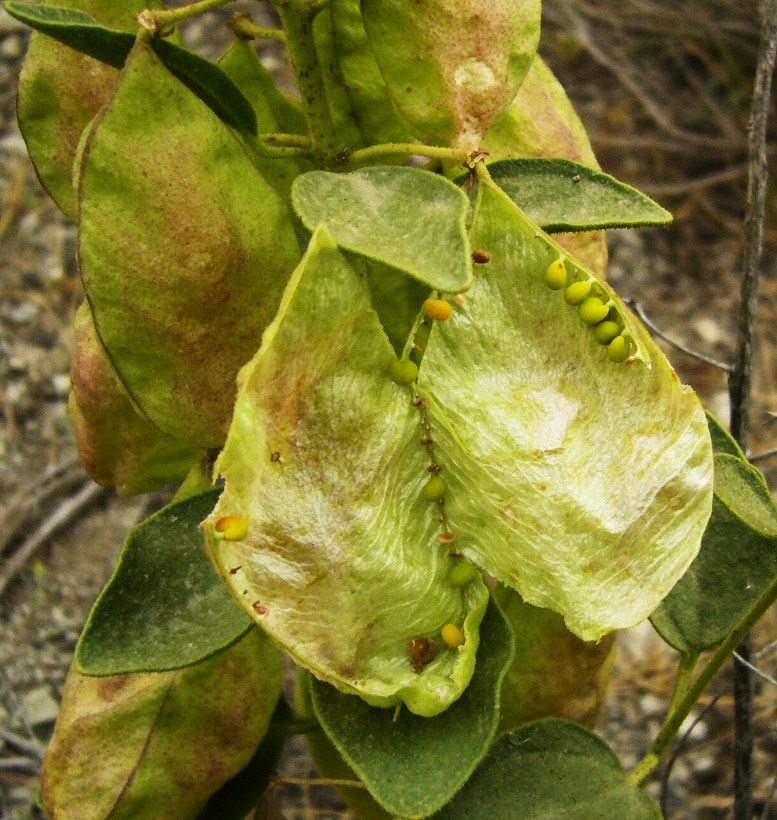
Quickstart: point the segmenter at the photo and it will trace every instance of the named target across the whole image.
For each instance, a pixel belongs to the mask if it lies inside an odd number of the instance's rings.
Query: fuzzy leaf
[[[124,31],[118,31],[102,25],[82,10],[11,1],[4,4],[5,10],[12,16],[42,33],[75,50],[115,68],[121,68],[135,43],[135,35]],[[166,40],[152,38],[148,43],[157,56],[174,75],[206,104],[226,123],[242,131],[256,135],[257,126],[253,108],[233,82],[219,68],[208,61]]]
[[[478,642],[477,628],[487,605],[487,590],[479,577],[463,589],[452,586],[447,577],[457,560],[449,556],[449,547],[436,541],[440,530],[436,508],[418,496],[428,476],[419,420],[408,390],[393,383],[385,373],[395,356],[370,304],[366,283],[351,269],[324,227],[315,232],[304,260],[292,276],[276,319],[266,333],[259,354],[242,370],[234,420],[217,468],[226,480],[225,491],[206,526],[210,550],[217,567],[241,604],[296,661],[343,691],[359,694],[374,705],[391,706],[403,700],[415,714],[437,715],[461,695],[472,674]],[[467,641],[459,651],[443,646],[436,658],[419,673],[413,671],[407,648],[416,637],[439,641],[440,627],[450,622],[461,625]],[[213,522],[229,514],[247,519],[249,534],[241,541],[219,540]]]
[[[294,208],[307,228],[312,231],[321,223],[325,224],[339,246],[349,251],[395,268],[435,289],[448,292],[459,292],[469,287],[472,276],[465,222],[468,206],[466,195],[457,187],[441,177],[421,170],[404,167],[374,167],[347,174],[316,171],[305,174],[295,181],[292,195]]]
[[[745,456],[738,444],[721,423],[713,416],[709,413],[706,413],[707,421],[711,437],[714,454],[724,454],[731,455],[746,460]]]
[[[89,305],[85,302],[77,312],[74,323],[75,343],[71,375],[72,391],[70,399],[69,412],[80,459],[88,475],[97,483],[115,489],[119,496],[129,496],[153,491],[185,476],[197,457],[198,449],[161,433],[136,411],[121,385],[96,333]]]
[[[115,675],[128,672],[160,672],[194,665],[234,643],[250,629],[250,621],[233,601],[208,560],[204,550],[204,538],[198,524],[211,511],[221,492],[216,489],[168,506],[131,530],[126,539],[114,574],[96,602],[77,647],[76,660],[80,672],[92,675]]]
[[[712,492],[711,446],[705,418],[696,395],[681,384],[665,357],[605,284],[596,285],[609,299],[634,344],[632,357],[622,364],[614,364],[561,294],[544,285],[545,269],[562,253],[499,189],[482,183],[471,232],[472,246],[489,250],[492,261],[481,267],[462,310],[432,330],[417,382],[432,422],[439,463],[448,482],[446,509],[451,527],[458,535],[457,549],[503,583],[516,589],[527,603],[559,612],[572,632],[584,640],[596,640],[615,629],[632,626],[647,618],[695,558],[710,511]],[[588,275],[569,259],[567,266],[573,275]]]
[[[442,820],[459,820],[481,816],[484,807],[488,806],[488,816],[495,818],[519,817],[523,820],[544,820],[549,817],[567,820],[660,820],[661,814],[656,803],[638,788],[629,784],[618,758],[601,739],[576,724],[552,718],[533,722],[500,739],[470,780],[449,805],[436,816]]]
[[[80,176],[80,257],[82,276],[99,335],[118,375],[137,407],[163,432],[207,448],[222,444],[233,405],[237,369],[257,350],[263,331],[276,312],[286,279],[300,256],[289,212],[255,166],[231,131],[194,95],[168,73],[147,46],[139,43],[128,61],[115,94],[87,140]]]
[[[679,651],[687,654],[701,652],[719,643],[729,634],[759,596],[777,575],[777,509],[760,472],[738,455],[719,454],[715,456],[715,495],[711,517],[704,535],[700,552],[688,570],[650,617],[652,624],[664,640]]]
[[[311,679],[312,700],[316,715],[330,740],[380,804],[390,813],[404,817],[424,817],[438,810],[460,789],[486,754],[496,732],[499,719],[499,696],[502,680],[513,655],[513,635],[497,605],[491,602],[481,625],[481,641],[474,675],[463,696],[443,714],[433,718],[423,718],[403,710],[395,721],[392,712],[371,707],[359,699],[341,693],[326,684]]]
[[[116,69],[74,50],[39,32],[33,32],[20,76],[17,109],[20,129],[37,174],[43,186],[63,212],[74,222],[77,218],[77,202],[72,180],[74,159],[81,134],[110,96],[118,74]],[[61,0],[60,5],[80,9],[106,25],[129,32],[138,30],[135,15],[147,7],[153,9],[162,8],[158,2],[146,3],[142,0]],[[26,13],[25,5],[20,10]]]
[[[60,713],[42,770],[42,796],[50,817],[132,820],[143,817],[166,820],[197,816],[210,797],[249,762],[265,733],[282,688],[282,670],[280,654],[260,631],[253,629],[240,642],[197,665],[182,670],[151,674],[132,674],[98,678],[81,675],[72,667],[65,685]]]
[[[606,174],[573,161],[562,159],[510,159],[488,165],[493,180],[530,218],[548,232],[574,232],[608,228],[621,228],[668,224],[672,219],[672,215],[644,194]]]

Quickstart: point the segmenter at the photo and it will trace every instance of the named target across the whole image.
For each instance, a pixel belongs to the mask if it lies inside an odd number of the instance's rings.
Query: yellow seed
[[[397,384],[402,385],[407,385],[411,384],[417,379],[418,373],[418,368],[416,364],[408,359],[401,359],[395,361],[390,365],[388,373],[390,378]]]
[[[225,540],[236,541],[243,540],[247,534],[248,530],[248,524],[245,518],[230,515],[219,519],[215,525],[215,529]]]
[[[597,324],[594,330],[594,339],[601,345],[609,345],[620,333],[621,328],[617,322],[608,319]]]
[[[619,335],[608,344],[607,351],[607,355],[611,362],[620,363],[627,359],[631,352],[631,345],[629,340],[622,335]]]
[[[448,623],[442,628],[441,633],[442,640],[449,646],[453,648],[457,648],[465,643],[465,637],[461,629],[456,624]]]
[[[446,321],[452,316],[453,310],[451,306],[447,301],[440,299],[427,299],[422,306],[425,313],[431,318],[437,321]]]
[[[448,577],[450,582],[453,586],[462,587],[467,585],[477,577],[477,571],[473,564],[465,559],[459,562],[450,572]]]
[[[420,493],[422,499],[431,502],[436,502],[443,498],[447,489],[447,482],[440,476],[434,476],[425,484]]]
[[[588,297],[578,306],[578,317],[586,324],[591,325],[595,325],[604,320],[608,312],[608,308],[596,297]]]
[[[551,290],[559,290],[566,287],[567,283],[567,271],[565,263],[563,259],[559,258],[549,265],[545,273],[545,283]]]
[[[575,282],[567,288],[564,293],[564,298],[568,305],[579,305],[588,297],[591,290],[592,284],[590,281]]]

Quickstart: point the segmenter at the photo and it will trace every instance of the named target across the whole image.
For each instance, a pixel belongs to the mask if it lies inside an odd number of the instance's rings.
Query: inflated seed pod
[[[559,258],[550,264],[546,270],[544,279],[547,286],[553,290],[559,290],[567,287],[568,277],[566,266],[563,258]]]
[[[564,292],[564,298],[567,304],[574,306],[579,305],[587,299],[591,291],[592,285],[591,281],[582,281],[571,284]]]
[[[578,316],[585,324],[592,325],[596,325],[605,319],[608,313],[608,308],[598,297],[588,297],[578,306]]]
[[[361,0],[363,20],[375,59],[394,103],[416,137],[437,144],[469,149],[478,148],[490,125],[507,107],[515,96],[534,58],[539,35],[540,0],[427,0],[421,3],[404,0]]]
[[[423,304],[423,310],[429,317],[437,321],[446,321],[452,316],[453,310],[449,302],[441,299],[428,299]]]
[[[608,319],[597,324],[594,330],[594,339],[601,345],[608,345],[621,333],[621,326],[615,321]]]
[[[611,362],[620,363],[627,359],[631,352],[631,343],[624,335],[619,335],[608,344],[607,351],[607,355]]]
[[[407,359],[400,359],[391,363],[388,373],[390,378],[397,384],[402,385],[409,385],[416,381],[418,374],[418,368],[415,363]]]
[[[447,490],[447,482],[440,476],[433,476],[424,486],[419,494],[424,501],[434,502],[441,500],[444,496]]]

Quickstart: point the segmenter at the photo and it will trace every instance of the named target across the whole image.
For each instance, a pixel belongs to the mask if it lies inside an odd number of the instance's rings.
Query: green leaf
[[[217,469],[226,479],[225,491],[206,525],[209,548],[218,569],[248,613],[301,665],[346,692],[359,694],[374,705],[391,706],[403,701],[412,712],[429,716],[443,711],[462,694],[473,672],[479,625],[488,601],[487,589],[479,575],[464,587],[455,587],[447,577],[459,559],[450,554],[450,545],[437,540],[441,531],[437,507],[422,499],[419,492],[428,479],[428,458],[418,441],[424,435],[408,389],[396,385],[386,372],[396,358],[371,306],[366,282],[353,270],[323,225],[312,237],[306,256],[293,275],[276,318],[265,334],[258,354],[243,370],[233,423]],[[244,517],[249,529],[242,541],[220,540],[213,526],[221,516]],[[440,653],[417,673],[407,652],[412,641],[423,638],[436,643]],[[459,650],[443,645],[439,632],[446,623],[459,624],[467,640]]]
[[[682,385],[667,360],[613,291],[570,257],[566,265],[570,278],[591,281],[611,308],[633,345],[633,357],[615,364],[562,294],[545,286],[545,272],[562,254],[561,250],[497,188],[482,182],[471,228],[471,246],[489,251],[490,263],[479,266],[471,291],[449,321],[434,324],[417,380],[432,426],[436,457],[448,484],[445,506],[451,528],[458,535],[457,550],[501,582],[517,590],[528,604],[554,610],[564,617],[567,628],[584,640],[598,640],[608,632],[644,621],[689,566],[698,551],[712,503],[712,464],[710,439],[702,407],[692,390]]]
[[[510,159],[488,165],[493,180],[529,217],[549,233],[587,231],[597,229],[665,225],[672,221],[672,215],[644,194],[606,174],[579,163],[564,159]],[[462,183],[467,177],[461,177],[456,183]]]
[[[313,171],[296,179],[292,193],[294,208],[307,228],[312,231],[321,223],[325,224],[337,243],[344,249],[400,270],[434,289],[455,293],[469,288],[472,276],[465,222],[468,209],[467,197],[460,189],[440,176],[407,167],[374,167],[347,174]]]
[[[714,454],[728,454],[746,460],[746,456],[728,430],[713,416],[707,412],[706,416],[712,442]]]
[[[222,786],[209,800],[205,807],[197,816],[197,820],[245,820],[257,804],[267,788],[271,776],[277,771],[279,760],[288,737],[286,730],[286,723],[293,714],[285,699],[281,697],[271,719],[265,735],[253,756],[244,768]]]
[[[688,570],[650,617],[653,626],[667,643],[685,654],[701,652],[721,642],[731,631],[777,574],[777,510],[761,474],[754,467],[737,455],[720,454],[715,456],[715,495],[712,514],[703,538],[700,552]]]
[[[373,708],[360,699],[339,692],[331,686],[312,679],[310,683],[315,713],[328,737],[379,803],[389,812],[405,817],[424,817],[438,810],[460,789],[486,754],[495,734],[499,720],[499,698],[502,680],[513,656],[513,635],[497,605],[492,601],[481,624],[481,641],[474,675],[463,695],[444,714],[427,719],[402,710],[395,721],[391,711]]]
[[[71,374],[72,391],[69,404],[69,414],[81,462],[88,475],[98,484],[115,488],[118,495],[129,496],[153,491],[185,476],[200,452],[193,446],[162,433],[135,409],[120,383],[96,333],[90,309],[85,301],[76,314],[74,325],[75,339]]]
[[[196,96],[170,74],[147,46],[140,41],[128,60],[114,95],[87,138],[79,176],[80,215],[79,254],[82,277],[99,336],[118,376],[136,406],[161,432],[205,448],[222,445],[236,393],[235,381],[238,370],[258,349],[264,330],[276,313],[286,281],[300,257],[290,212],[254,164],[236,136]]]
[[[661,814],[656,803],[639,789],[629,784],[618,758],[601,739],[576,724],[553,718],[532,722],[500,739],[464,788],[436,817],[442,820],[463,820],[482,816],[485,806],[489,817],[528,820],[546,820],[551,817],[572,820],[660,820]]]
[[[42,768],[42,795],[48,816],[60,818],[111,818],[115,820],[194,818],[205,807],[210,797],[249,763],[265,733],[281,693],[283,671],[279,652],[259,630],[253,629],[236,644],[199,664],[176,671],[96,677],[83,676],[72,666],[63,691],[61,710]]]
[[[135,43],[135,35],[103,26],[82,10],[29,3],[6,2],[3,7],[13,17],[67,46],[115,68],[121,68]],[[227,124],[252,134],[257,134],[256,118],[252,106],[230,78],[214,64],[166,40],[151,38],[148,43],[171,73],[175,76],[205,103]]]
[[[198,524],[211,512],[221,492],[217,489],[168,506],[131,530],[126,539],[114,574],[96,602],[77,647],[76,660],[81,673],[104,676],[128,672],[172,670],[193,665],[235,643],[250,627],[250,621],[235,603],[215,572],[204,551],[204,538]]]

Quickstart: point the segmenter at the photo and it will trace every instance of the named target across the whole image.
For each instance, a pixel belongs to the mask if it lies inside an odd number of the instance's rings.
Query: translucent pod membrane
[[[548,265],[544,275],[544,282],[550,290],[563,292],[563,297],[566,304],[577,309],[578,317],[582,323],[591,327],[596,341],[606,348],[606,357],[614,363],[623,363],[629,361],[635,349],[626,318],[604,283],[575,267],[570,271],[564,258],[560,257]]]

